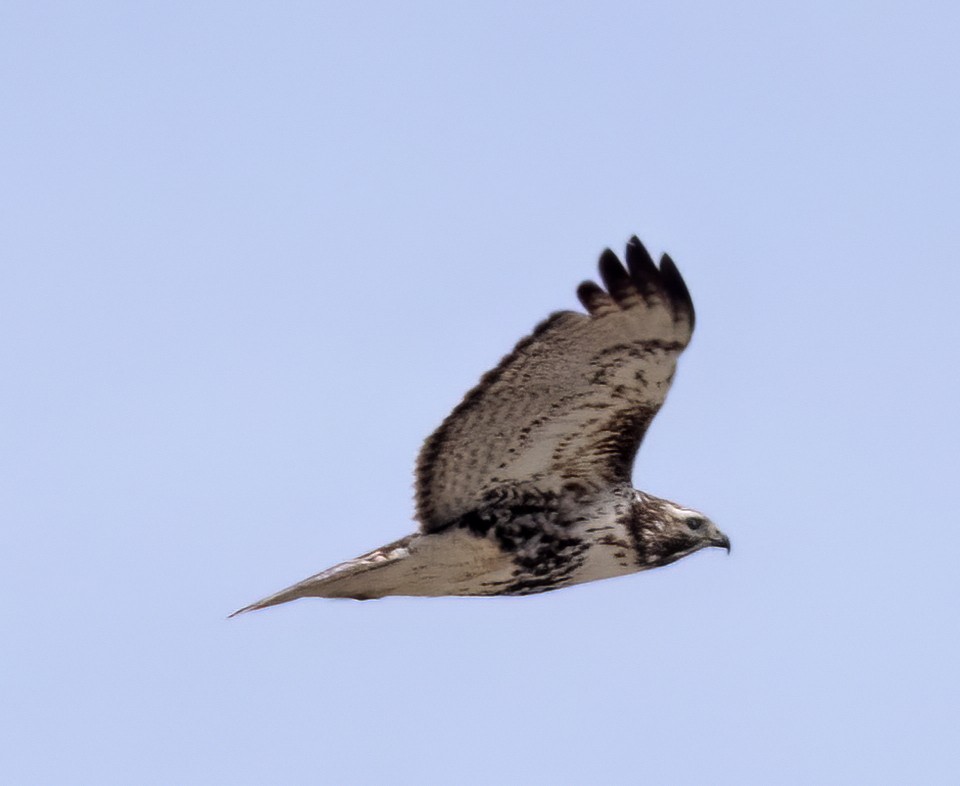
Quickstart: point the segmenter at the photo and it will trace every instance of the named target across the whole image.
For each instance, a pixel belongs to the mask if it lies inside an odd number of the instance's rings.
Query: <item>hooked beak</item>
[[[710,542],[711,545],[717,547],[724,548],[729,555],[731,548],[730,539],[724,533],[718,533]]]

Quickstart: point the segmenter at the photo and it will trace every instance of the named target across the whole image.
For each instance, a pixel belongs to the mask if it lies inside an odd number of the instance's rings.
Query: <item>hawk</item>
[[[472,389],[423,445],[416,463],[416,513],[420,531],[324,571],[235,612],[240,613],[306,597],[373,599],[388,596],[472,596],[527,595],[667,565],[706,547],[731,548],[728,538],[703,514],[631,487],[633,461],[645,432],[664,401],[674,375],[677,359],[692,338],[695,308],[675,263],[664,253],[658,266],[636,236],[626,244],[625,266],[609,248],[598,259],[602,286],[586,280],[576,292],[587,313],[559,311],[546,319]]]

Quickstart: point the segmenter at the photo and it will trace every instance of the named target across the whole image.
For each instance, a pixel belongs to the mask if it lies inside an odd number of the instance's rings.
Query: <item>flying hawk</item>
[[[328,569],[234,613],[254,610],[304,597],[371,599],[387,596],[482,596],[531,594],[663,566],[708,546],[731,548],[728,538],[703,514],[631,488],[631,469],[643,435],[665,399],[680,354],[691,340],[695,311],[687,288],[670,256],[662,255],[659,268],[636,236],[626,245],[626,268],[609,248],[600,257],[599,270],[605,289],[588,280],[576,290],[587,314],[563,310],[546,319],[471,390],[421,448],[416,467],[416,504],[419,532]]]

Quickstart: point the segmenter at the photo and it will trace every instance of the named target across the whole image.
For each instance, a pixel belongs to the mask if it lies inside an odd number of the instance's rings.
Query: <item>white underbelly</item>
[[[582,583],[629,574],[644,568],[636,562],[636,554],[630,536],[622,525],[611,525],[600,531],[585,531],[581,536],[593,544],[584,554],[583,563],[575,573],[570,583]]]

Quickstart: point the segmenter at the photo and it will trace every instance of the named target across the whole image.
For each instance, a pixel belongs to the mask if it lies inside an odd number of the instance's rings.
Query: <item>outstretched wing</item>
[[[658,268],[636,236],[626,246],[626,268],[609,248],[600,256],[599,271],[606,288],[585,281],[576,292],[589,314],[568,311],[552,314],[478,383],[424,444],[417,461],[417,513],[424,532],[434,531],[477,507],[487,493],[506,485],[534,483],[541,489],[558,491],[567,483],[607,486],[629,482],[634,458],[645,431],[665,399],[679,355],[691,339],[695,315],[689,292],[672,260],[664,254]]]

